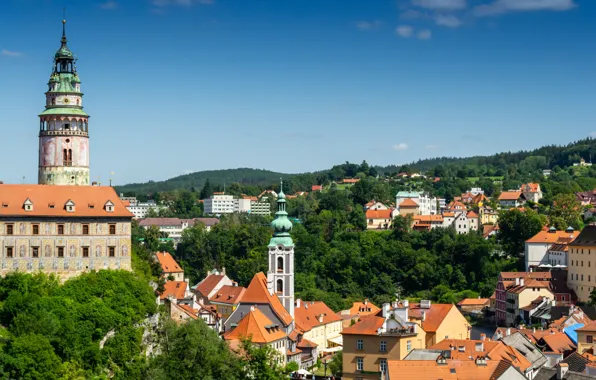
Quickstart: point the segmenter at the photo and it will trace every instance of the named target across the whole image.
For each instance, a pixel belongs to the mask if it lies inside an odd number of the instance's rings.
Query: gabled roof
[[[419,207],[419,204],[416,202],[411,198],[407,198],[403,200],[399,205],[400,209],[402,207]]]
[[[466,217],[470,219],[471,218],[478,218],[478,214],[473,211],[469,211],[466,216]]]
[[[240,320],[235,328],[224,334],[224,339],[229,340],[241,340],[249,337],[253,343],[265,344],[285,338],[287,336],[282,327],[273,324],[273,322],[262,313],[259,309],[255,307]]]
[[[543,336],[542,339],[548,346],[552,352],[563,353],[575,350],[577,348],[573,342],[569,338],[564,332],[558,332],[554,334],[548,334]]]
[[[578,236],[580,234],[579,231],[568,232],[564,231],[546,231],[541,231],[529,239],[524,242],[529,243],[535,243],[554,244],[560,242],[562,243],[569,242],[569,240],[575,240]]]
[[[206,278],[201,281],[196,285],[195,289],[200,292],[200,294],[204,296],[208,296],[216,287],[226,276],[222,274],[210,274]]]
[[[341,332],[342,335],[377,335],[378,329],[382,327],[385,320],[385,318],[374,315],[370,315],[365,318],[361,319],[355,324],[349,327],[343,329]]]
[[[477,306],[485,305],[489,303],[489,299],[487,298],[466,298],[458,303],[457,305],[460,306]]]
[[[293,320],[291,316],[282,304],[277,295],[271,295],[268,290],[267,285],[267,279],[263,272],[259,272],[253,277],[242,298],[241,304],[269,304],[276,315],[287,327]]]
[[[32,216],[65,217],[123,217],[132,219],[133,215],[122,203],[113,187],[107,186],[75,186],[25,185],[0,184],[0,216]],[[78,206],[73,211],[66,211],[65,205],[69,200]],[[33,205],[32,211],[25,211],[24,204],[28,198]],[[102,206],[111,201],[113,205],[113,211],[109,212]]]
[[[241,300],[247,288],[236,286],[224,285],[208,300],[211,302],[217,303],[232,304],[230,305],[238,304]]]
[[[587,225],[577,236],[575,240],[568,244],[571,246],[592,246],[596,245],[596,225]]]
[[[311,341],[306,339],[302,339],[298,344],[297,342],[297,347],[301,349],[312,348],[316,348],[318,345],[315,343]]]
[[[342,319],[337,315],[322,301],[311,302],[307,301],[300,302],[300,307],[295,307],[294,312],[294,317],[296,326],[304,331],[308,331],[317,326],[324,325],[329,323],[341,321]],[[322,315],[322,322],[318,321]]]
[[[393,210],[392,209],[382,210],[370,210],[370,209],[366,211],[366,218],[369,219],[390,219],[392,218],[391,214]]]
[[[511,201],[518,200],[522,196],[522,192],[520,191],[506,191],[501,193],[498,199],[500,201]]]
[[[457,307],[452,304],[436,304],[432,303],[430,308],[423,308],[418,304],[410,304],[410,312],[409,314],[411,318],[422,318],[422,311],[426,314],[423,322],[422,320],[422,328],[427,332],[436,332],[439,327],[443,322],[445,318],[452,309]]]
[[[441,215],[416,215],[411,218],[415,221],[431,223],[434,222],[443,222],[443,216]]]
[[[164,291],[160,295],[161,300],[167,299],[170,295],[177,299],[184,299],[185,295],[188,284],[183,281],[167,281],[164,286]]]
[[[520,186],[520,191],[527,192],[538,192],[540,189],[540,185],[536,183],[528,183]]]
[[[169,252],[156,252],[155,255],[161,266],[164,273],[180,273],[184,271],[178,264]]]
[[[349,315],[359,315],[361,316],[375,314],[379,312],[380,308],[375,305],[371,302],[366,300],[362,302],[354,302],[349,310]]]
[[[447,360],[445,365],[439,365],[435,360],[388,360],[388,371],[389,379],[410,380],[435,380],[439,379],[468,380],[494,380],[499,379],[504,372],[511,366],[511,363],[506,361],[486,360],[486,364],[480,365],[476,364],[475,360],[461,361],[455,361]],[[519,378],[524,378],[521,374]]]

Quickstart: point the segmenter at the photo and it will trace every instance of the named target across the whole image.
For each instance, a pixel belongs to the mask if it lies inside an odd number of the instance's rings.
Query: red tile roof
[[[164,286],[164,291],[160,295],[161,300],[167,299],[170,295],[177,299],[182,299],[185,297],[185,293],[187,288],[187,283],[183,281],[167,281]]]
[[[362,319],[355,324],[342,330],[341,334],[346,335],[377,335],[379,327],[382,327],[385,320],[385,318],[374,315],[370,315]]]
[[[343,183],[356,183],[360,181],[360,179],[349,178],[345,178],[344,180],[343,178]]]
[[[305,348],[316,348],[318,345],[315,343],[311,341],[306,339],[302,339],[298,344],[297,342],[297,347],[302,349]]]
[[[422,318],[422,312],[426,313],[425,314],[425,319],[422,323],[422,328],[427,332],[435,332],[440,326],[443,322],[445,318],[452,308],[455,308],[455,305],[451,304],[436,304],[432,303],[430,308],[421,308],[419,304],[410,304],[410,316],[414,318]]]
[[[224,339],[229,340],[241,340],[245,338],[250,338],[253,343],[259,343],[261,344],[268,343],[282,339],[286,337],[286,335],[282,327],[274,325],[272,321],[263,314],[258,308],[254,308],[239,321],[237,327],[224,334]]]
[[[322,191],[322,185],[312,185],[312,186],[311,190],[314,191]]]
[[[413,221],[426,222],[430,223],[435,222],[443,222],[443,216],[441,215],[417,215],[413,216]]]
[[[358,315],[362,316],[365,315],[369,315],[378,313],[381,309],[368,300],[361,302],[354,302],[349,310],[349,315]]]
[[[564,353],[569,351],[573,351],[577,348],[569,338],[564,332],[556,332],[558,333],[544,335],[542,338],[549,347],[552,352],[560,353]]]
[[[466,216],[468,218],[478,218],[478,214],[473,211],[469,211]]]
[[[563,242],[567,241],[567,243],[569,239],[575,239],[579,235],[579,231],[570,232],[562,231],[557,231],[553,232],[547,231],[542,231],[525,241],[528,243],[537,243],[554,244],[560,241]],[[560,240],[564,238],[566,240]]]
[[[174,259],[169,252],[156,252],[155,255],[161,266],[163,271],[165,274],[172,273],[179,273],[183,272],[183,270]]]
[[[403,200],[399,205],[400,208],[405,207],[419,207],[418,202],[417,204],[414,200],[410,198],[407,198]]]
[[[242,303],[252,304],[250,303],[259,304],[269,304],[272,308],[274,312],[287,327],[293,320],[291,316],[282,304],[277,295],[271,295],[268,290],[267,285],[267,279],[263,272],[258,272],[253,278],[242,298]]]
[[[520,191],[531,192],[538,192],[539,190],[539,184],[535,183],[527,183],[529,184],[525,184],[521,185],[520,190]]]
[[[433,360],[388,360],[388,373],[390,379],[411,380],[435,380],[439,379],[476,380],[489,380],[498,379],[500,375],[499,372],[503,372],[512,365],[508,361],[487,360],[485,365],[477,365],[474,360],[464,361],[450,361],[449,359],[445,365],[439,365]],[[499,368],[504,366],[504,369]]]
[[[238,304],[241,300],[247,288],[237,286],[233,286],[225,285],[220,288],[209,300],[211,302],[229,304]]]
[[[388,210],[367,210],[366,213],[366,218],[369,219],[392,219],[391,215],[392,211],[391,209],[386,209]]]
[[[200,294],[206,297],[211,293],[225,276],[221,274],[218,275],[214,274],[209,274],[208,276],[196,285],[196,290],[200,292]]]
[[[521,191],[506,191],[501,193],[498,199],[499,201],[503,200],[504,201],[510,201],[517,200],[521,197],[522,193]]]
[[[340,321],[342,319],[332,311],[324,302],[320,301],[313,302],[307,301],[300,301],[300,307],[295,307],[294,312],[294,317],[296,326],[306,332],[317,326]],[[319,321],[322,315],[322,322]]]
[[[460,306],[474,306],[479,305],[477,306],[488,304],[490,299],[486,298],[466,298],[458,303],[457,305]]]
[[[116,217],[132,219],[133,215],[122,203],[113,187],[107,186],[68,186],[0,184],[0,201],[2,205],[0,209],[0,216],[36,216],[80,218],[81,217]],[[74,205],[74,212],[67,211],[66,204],[70,200]],[[24,205],[28,199],[32,204],[32,211],[26,211]],[[108,212],[105,206],[107,202],[113,205],[113,212]]]

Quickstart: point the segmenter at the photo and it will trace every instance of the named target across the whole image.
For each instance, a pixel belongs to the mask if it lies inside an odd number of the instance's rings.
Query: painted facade
[[[67,46],[67,40],[65,32],[65,21],[63,21],[63,34],[60,48],[55,55],[54,66],[48,85],[45,110],[39,115],[40,119],[38,184],[63,185],[90,185],[89,158],[89,136],[88,122],[89,116],[83,110],[82,101],[83,95],[80,88],[80,81],[76,68],[76,59]]]

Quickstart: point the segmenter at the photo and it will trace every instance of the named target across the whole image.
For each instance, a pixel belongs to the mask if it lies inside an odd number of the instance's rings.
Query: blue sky
[[[0,2],[0,53],[2,120],[0,124],[2,139],[0,179],[6,182],[37,181],[38,115],[44,108],[44,95],[54,53],[59,46],[63,5],[67,7],[69,46],[79,58],[78,67],[85,96],[85,109],[90,115],[92,180],[105,181],[113,170],[115,183],[164,179],[197,170],[251,167],[288,172],[319,170],[346,161],[385,165],[405,163],[420,158],[438,156],[463,156],[529,149],[547,144],[567,143],[595,133],[596,85],[596,1],[590,0],[194,0],[4,0]]]

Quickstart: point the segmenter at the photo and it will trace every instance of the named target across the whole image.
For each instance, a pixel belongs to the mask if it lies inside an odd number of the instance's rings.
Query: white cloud
[[[392,146],[392,149],[396,151],[403,151],[408,149],[409,148],[407,144],[405,143],[400,143]]]
[[[457,17],[453,15],[445,15],[439,14],[435,16],[435,21],[437,25],[445,26],[448,27],[452,28],[456,28],[462,25],[462,21]]]
[[[492,16],[515,11],[541,11],[545,10],[556,11],[565,11],[577,7],[573,0],[496,0],[491,3],[477,6],[473,9],[476,16]]]
[[[163,7],[173,5],[187,6],[191,6],[197,4],[206,5],[210,5],[214,3],[214,0],[153,0],[152,2],[154,6]]]
[[[379,20],[375,20],[371,21],[360,21],[356,23],[356,26],[359,30],[366,31],[380,28],[383,24],[383,22]]]
[[[417,35],[418,38],[424,40],[430,39],[432,36],[432,34],[430,30],[426,29],[419,31]]]
[[[405,25],[400,25],[402,26],[398,26],[395,31],[396,33],[397,34],[402,37],[407,38],[411,37],[413,33],[413,29],[411,26]]]
[[[594,132],[589,133],[589,136],[593,138],[596,138],[596,131]]]
[[[112,10],[117,8],[118,7],[118,3],[114,1],[107,1],[107,2],[100,4],[100,8],[107,10]]]
[[[15,58],[21,57],[24,55],[20,52],[7,50],[5,49],[3,49],[0,54],[3,56],[5,56]]]
[[[412,0],[412,4],[419,7],[436,10],[450,10],[463,9],[467,7],[467,3],[466,0]]]

